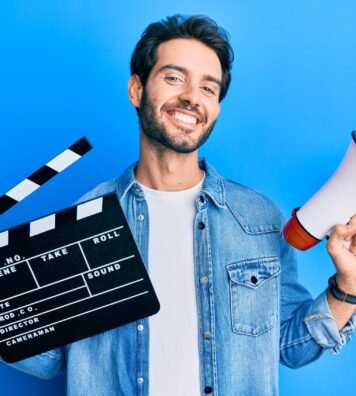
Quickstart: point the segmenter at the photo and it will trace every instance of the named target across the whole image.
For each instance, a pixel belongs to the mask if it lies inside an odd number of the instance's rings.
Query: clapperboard
[[[11,363],[99,333],[157,313],[159,309],[159,304],[116,194],[110,194],[83,203],[5,231],[0,232],[0,355],[6,361]],[[29,195],[28,191],[13,196],[24,198]],[[67,167],[72,162],[67,160]]]

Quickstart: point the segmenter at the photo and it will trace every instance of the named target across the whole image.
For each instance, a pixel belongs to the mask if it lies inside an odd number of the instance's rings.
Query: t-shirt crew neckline
[[[194,186],[187,189],[174,191],[156,190],[139,183],[145,194],[153,197],[157,197],[172,198],[176,199],[178,195],[182,197],[186,196],[190,196],[195,193],[197,194],[202,188],[205,178],[205,171],[200,182]]]

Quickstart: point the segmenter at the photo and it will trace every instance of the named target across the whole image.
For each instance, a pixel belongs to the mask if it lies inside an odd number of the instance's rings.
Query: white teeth
[[[178,112],[174,112],[173,115],[173,117],[177,119],[186,123],[193,124],[195,125],[197,123],[197,119],[195,117],[191,116]]]

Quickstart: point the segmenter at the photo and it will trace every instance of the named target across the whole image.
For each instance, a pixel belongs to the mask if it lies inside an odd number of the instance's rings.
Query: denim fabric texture
[[[198,315],[201,395],[208,393],[215,396],[278,396],[278,367],[279,363],[295,368],[308,364],[319,357],[325,349],[337,354],[349,340],[356,326],[355,314],[342,331],[338,331],[329,309],[325,290],[315,301],[297,281],[297,269],[294,251],[284,240],[281,233],[284,221],[280,212],[266,197],[252,190],[222,177],[204,159],[199,164],[206,174],[202,190],[196,198],[196,216],[194,226],[195,278]],[[51,378],[63,369],[67,369],[67,395],[72,396],[148,396],[149,374],[149,318],[141,320],[14,364],[19,369],[42,378]],[[144,194],[134,176],[135,163],[118,178],[102,184],[84,196],[81,201],[87,200],[116,191],[143,259],[149,272],[148,254],[149,216]]]

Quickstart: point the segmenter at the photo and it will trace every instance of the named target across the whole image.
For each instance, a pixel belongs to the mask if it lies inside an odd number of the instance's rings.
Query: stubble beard
[[[138,114],[142,132],[152,141],[159,146],[167,148],[177,153],[186,154],[194,152],[206,142],[212,132],[216,122],[216,120],[210,124],[204,129],[199,138],[194,144],[190,145],[189,142],[176,142],[173,137],[169,135],[167,128],[161,123],[157,119],[152,103],[148,97],[146,89],[144,89]],[[173,108],[180,108],[195,112],[200,114],[198,110],[186,102],[180,101],[173,106],[169,105]],[[192,132],[189,128],[179,127],[182,132],[187,134]],[[205,118],[201,115],[200,115],[201,119]],[[164,105],[162,109],[166,106]]]

